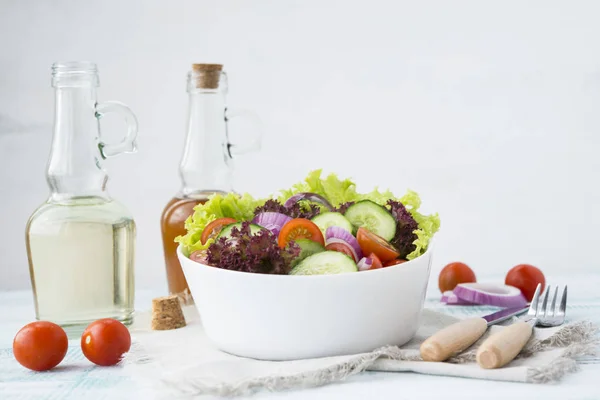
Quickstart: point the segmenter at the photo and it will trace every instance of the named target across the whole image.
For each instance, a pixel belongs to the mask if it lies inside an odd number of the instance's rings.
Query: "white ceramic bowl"
[[[190,260],[177,250],[184,273],[207,335],[222,351],[244,357],[267,360],[291,360],[368,352],[385,345],[402,345],[413,337],[418,327],[426,293],[430,269],[432,245],[424,255],[403,264],[376,270],[334,275],[302,276],[257,274],[233,271],[207,266]]]

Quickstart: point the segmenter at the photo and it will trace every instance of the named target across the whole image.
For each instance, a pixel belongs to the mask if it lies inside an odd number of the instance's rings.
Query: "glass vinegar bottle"
[[[127,152],[134,152],[137,123],[135,116],[126,106],[117,102],[96,103],[96,90],[99,84],[96,64],[84,62],[54,63],[52,81],[55,92],[55,117],[52,147],[47,169],[47,179],[51,192],[49,199],[33,213],[28,222],[26,230],[26,244],[37,319],[52,321],[66,328],[70,336],[81,332],[92,321],[102,318],[113,318],[128,324],[132,322],[134,307],[134,246],[136,231],[132,216],[124,206],[110,197],[106,190],[108,177],[100,163],[105,158]],[[108,112],[121,113],[128,125],[128,133],[119,144],[106,144],[100,138],[99,117]]]
[[[187,91],[189,95],[189,111],[187,132],[183,154],[179,169],[182,187],[179,192],[164,208],[161,218],[161,227],[168,284],[170,294],[188,294],[188,286],[176,253],[178,245],[175,241],[176,237],[186,234],[185,221],[193,212],[196,205],[205,203],[212,194],[219,193],[227,193],[232,191],[232,182],[233,156],[260,149],[260,128],[254,139],[245,145],[231,144],[228,137],[227,121],[237,116],[250,118],[257,126],[261,123],[253,112],[245,110],[232,110],[226,107],[227,77],[220,64],[193,64],[187,78]]]

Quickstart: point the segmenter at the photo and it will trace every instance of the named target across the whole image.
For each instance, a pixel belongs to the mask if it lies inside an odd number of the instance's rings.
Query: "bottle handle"
[[[135,115],[127,105],[117,101],[109,101],[96,104],[95,111],[97,119],[101,119],[105,114],[113,112],[119,114],[124,118],[127,125],[127,131],[123,139],[118,143],[106,143],[100,139],[99,146],[98,144],[102,156],[104,159],[126,153],[134,153],[137,149],[136,139],[138,131],[138,123]]]
[[[232,118],[247,118],[254,126],[254,133],[250,140],[246,143],[233,143],[229,141],[229,133],[227,143],[229,154],[233,157],[245,154],[247,153],[259,151],[261,149],[263,129],[262,122],[259,116],[253,111],[246,109],[227,108],[225,111],[225,117],[226,125]]]

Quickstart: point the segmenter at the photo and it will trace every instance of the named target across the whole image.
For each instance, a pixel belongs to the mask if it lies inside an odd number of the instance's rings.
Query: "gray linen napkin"
[[[150,331],[149,313],[137,315],[135,324],[132,328],[134,344],[122,363],[126,371],[147,386],[151,386],[159,398],[182,397],[204,394],[227,396],[245,395],[261,389],[273,391],[319,386],[338,381],[363,371],[413,372],[417,373],[514,382],[542,383],[556,381],[566,373],[577,369],[575,357],[594,353],[597,347],[596,328],[592,323],[584,321],[572,323],[555,328],[535,329],[534,334],[519,357],[504,368],[493,370],[483,370],[475,363],[475,353],[478,345],[488,335],[504,327],[494,325],[481,340],[461,354],[444,363],[422,361],[419,354],[419,345],[430,335],[459,319],[424,309],[421,325],[415,337],[401,348],[394,346],[384,347],[369,353],[305,360],[272,362],[241,358],[217,350],[205,335],[197,312],[192,305],[184,309],[188,323],[187,327],[170,331]]]

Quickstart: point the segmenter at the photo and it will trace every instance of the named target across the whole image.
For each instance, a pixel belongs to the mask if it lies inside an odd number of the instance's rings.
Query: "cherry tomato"
[[[102,366],[109,366],[114,365],[120,361],[123,355],[130,349],[131,343],[131,339],[129,331],[120,321],[107,318],[98,320],[90,324],[85,330],[81,338],[81,346],[83,354],[87,359],[96,364]]]
[[[202,233],[201,238],[201,243],[204,244],[210,239],[216,237],[225,226],[237,222],[234,218],[220,218],[213,221],[206,226]]]
[[[302,238],[308,239],[324,245],[324,238],[319,227],[308,219],[300,218],[296,218],[286,223],[281,230],[278,237],[278,244],[281,248],[285,248],[290,241]]]
[[[541,291],[543,292],[545,285],[545,278],[540,269],[528,264],[521,264],[514,267],[508,272],[505,280],[505,284],[519,288],[528,301],[532,300],[534,294],[538,284],[541,283]]]
[[[384,267],[387,267],[400,264],[407,262],[407,260],[401,259],[395,259],[388,261],[384,263],[383,264]]]
[[[324,248],[327,250],[335,251],[340,252],[348,256],[354,260],[354,262],[358,262],[355,257],[353,252],[349,245],[342,243],[330,243]]]
[[[198,250],[190,254],[189,258],[193,261],[204,264],[208,264],[207,259],[207,250]]]
[[[44,371],[52,369],[60,363],[64,358],[66,354],[68,346],[68,339],[64,330],[59,326],[51,322],[43,321],[38,321],[25,325],[16,335],[13,342],[13,352],[16,360],[23,366],[29,369],[37,371]]]
[[[372,263],[371,268],[370,266],[369,270],[378,269],[382,268],[383,266],[381,261],[376,254],[372,253],[367,257],[371,259]]]
[[[469,266],[460,262],[454,262],[445,266],[440,273],[438,281],[440,291],[443,292],[452,290],[460,283],[465,283],[476,282],[476,278],[474,273]]]
[[[395,259],[401,254],[390,244],[386,240],[364,228],[365,227],[359,227],[357,233],[357,239],[362,251],[366,254],[370,254],[373,253],[377,255],[380,260],[384,262]]]

